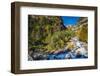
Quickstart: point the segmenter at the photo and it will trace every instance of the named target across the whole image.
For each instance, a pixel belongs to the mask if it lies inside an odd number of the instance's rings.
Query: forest
[[[65,26],[64,23],[64,22],[61,16],[44,16],[40,15],[42,16],[34,15],[29,15],[28,18],[28,59],[29,61],[38,60],[47,60],[64,59],[69,59],[84,58],[88,58],[88,51],[87,47],[88,49],[87,43],[88,45],[88,21],[87,17],[79,17],[79,21],[78,19],[77,24],[73,25],[75,26],[69,25]]]

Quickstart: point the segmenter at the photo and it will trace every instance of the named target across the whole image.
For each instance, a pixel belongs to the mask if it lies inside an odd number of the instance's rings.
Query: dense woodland
[[[28,18],[28,49],[29,55],[32,55],[34,52],[36,56],[36,52],[39,53],[41,52],[44,56],[45,53],[46,55],[52,53],[52,52],[56,52],[67,47],[69,49],[73,48],[75,46],[70,43],[71,38],[77,37],[79,40],[80,41],[81,41],[87,44],[88,40],[88,19],[85,17],[80,17],[79,21],[78,21],[77,25],[73,26],[64,26],[63,22],[60,16],[39,16],[29,15]],[[33,59],[34,61],[34,58]]]

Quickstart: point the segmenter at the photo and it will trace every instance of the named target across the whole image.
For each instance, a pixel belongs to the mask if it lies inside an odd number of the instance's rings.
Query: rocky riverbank
[[[49,60],[62,59],[77,59],[82,58],[80,59],[84,58],[88,58],[88,55],[87,46],[88,48],[87,43],[79,41],[80,40],[76,37],[72,37],[74,38],[71,38],[68,44],[65,48],[58,50],[57,50],[53,52],[48,53],[44,53],[39,51],[37,51],[33,53],[31,53],[31,57],[30,55],[28,60],[32,60],[30,61],[35,60]]]

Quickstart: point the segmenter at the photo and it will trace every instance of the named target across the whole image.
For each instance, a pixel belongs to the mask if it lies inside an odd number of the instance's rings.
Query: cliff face
[[[29,45],[29,49],[31,48],[35,49],[38,48],[47,48],[45,47],[49,42],[50,44],[51,38],[52,40],[52,35],[56,32],[57,32],[61,31],[64,27],[62,23],[61,18],[58,16],[37,16],[29,15],[28,18],[29,21],[27,22],[29,23],[28,26],[28,38],[29,42],[28,40]],[[52,46],[47,47],[49,48]]]
[[[86,17],[81,17],[79,20],[78,24],[77,25],[77,29],[76,34],[81,41],[87,42],[88,40],[88,18]]]

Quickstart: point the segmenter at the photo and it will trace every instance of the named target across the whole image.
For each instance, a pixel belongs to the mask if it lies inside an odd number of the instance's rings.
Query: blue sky
[[[80,17],[68,16],[63,16],[61,17],[63,21],[63,23],[65,26],[69,25],[73,25],[77,24],[78,21]]]

